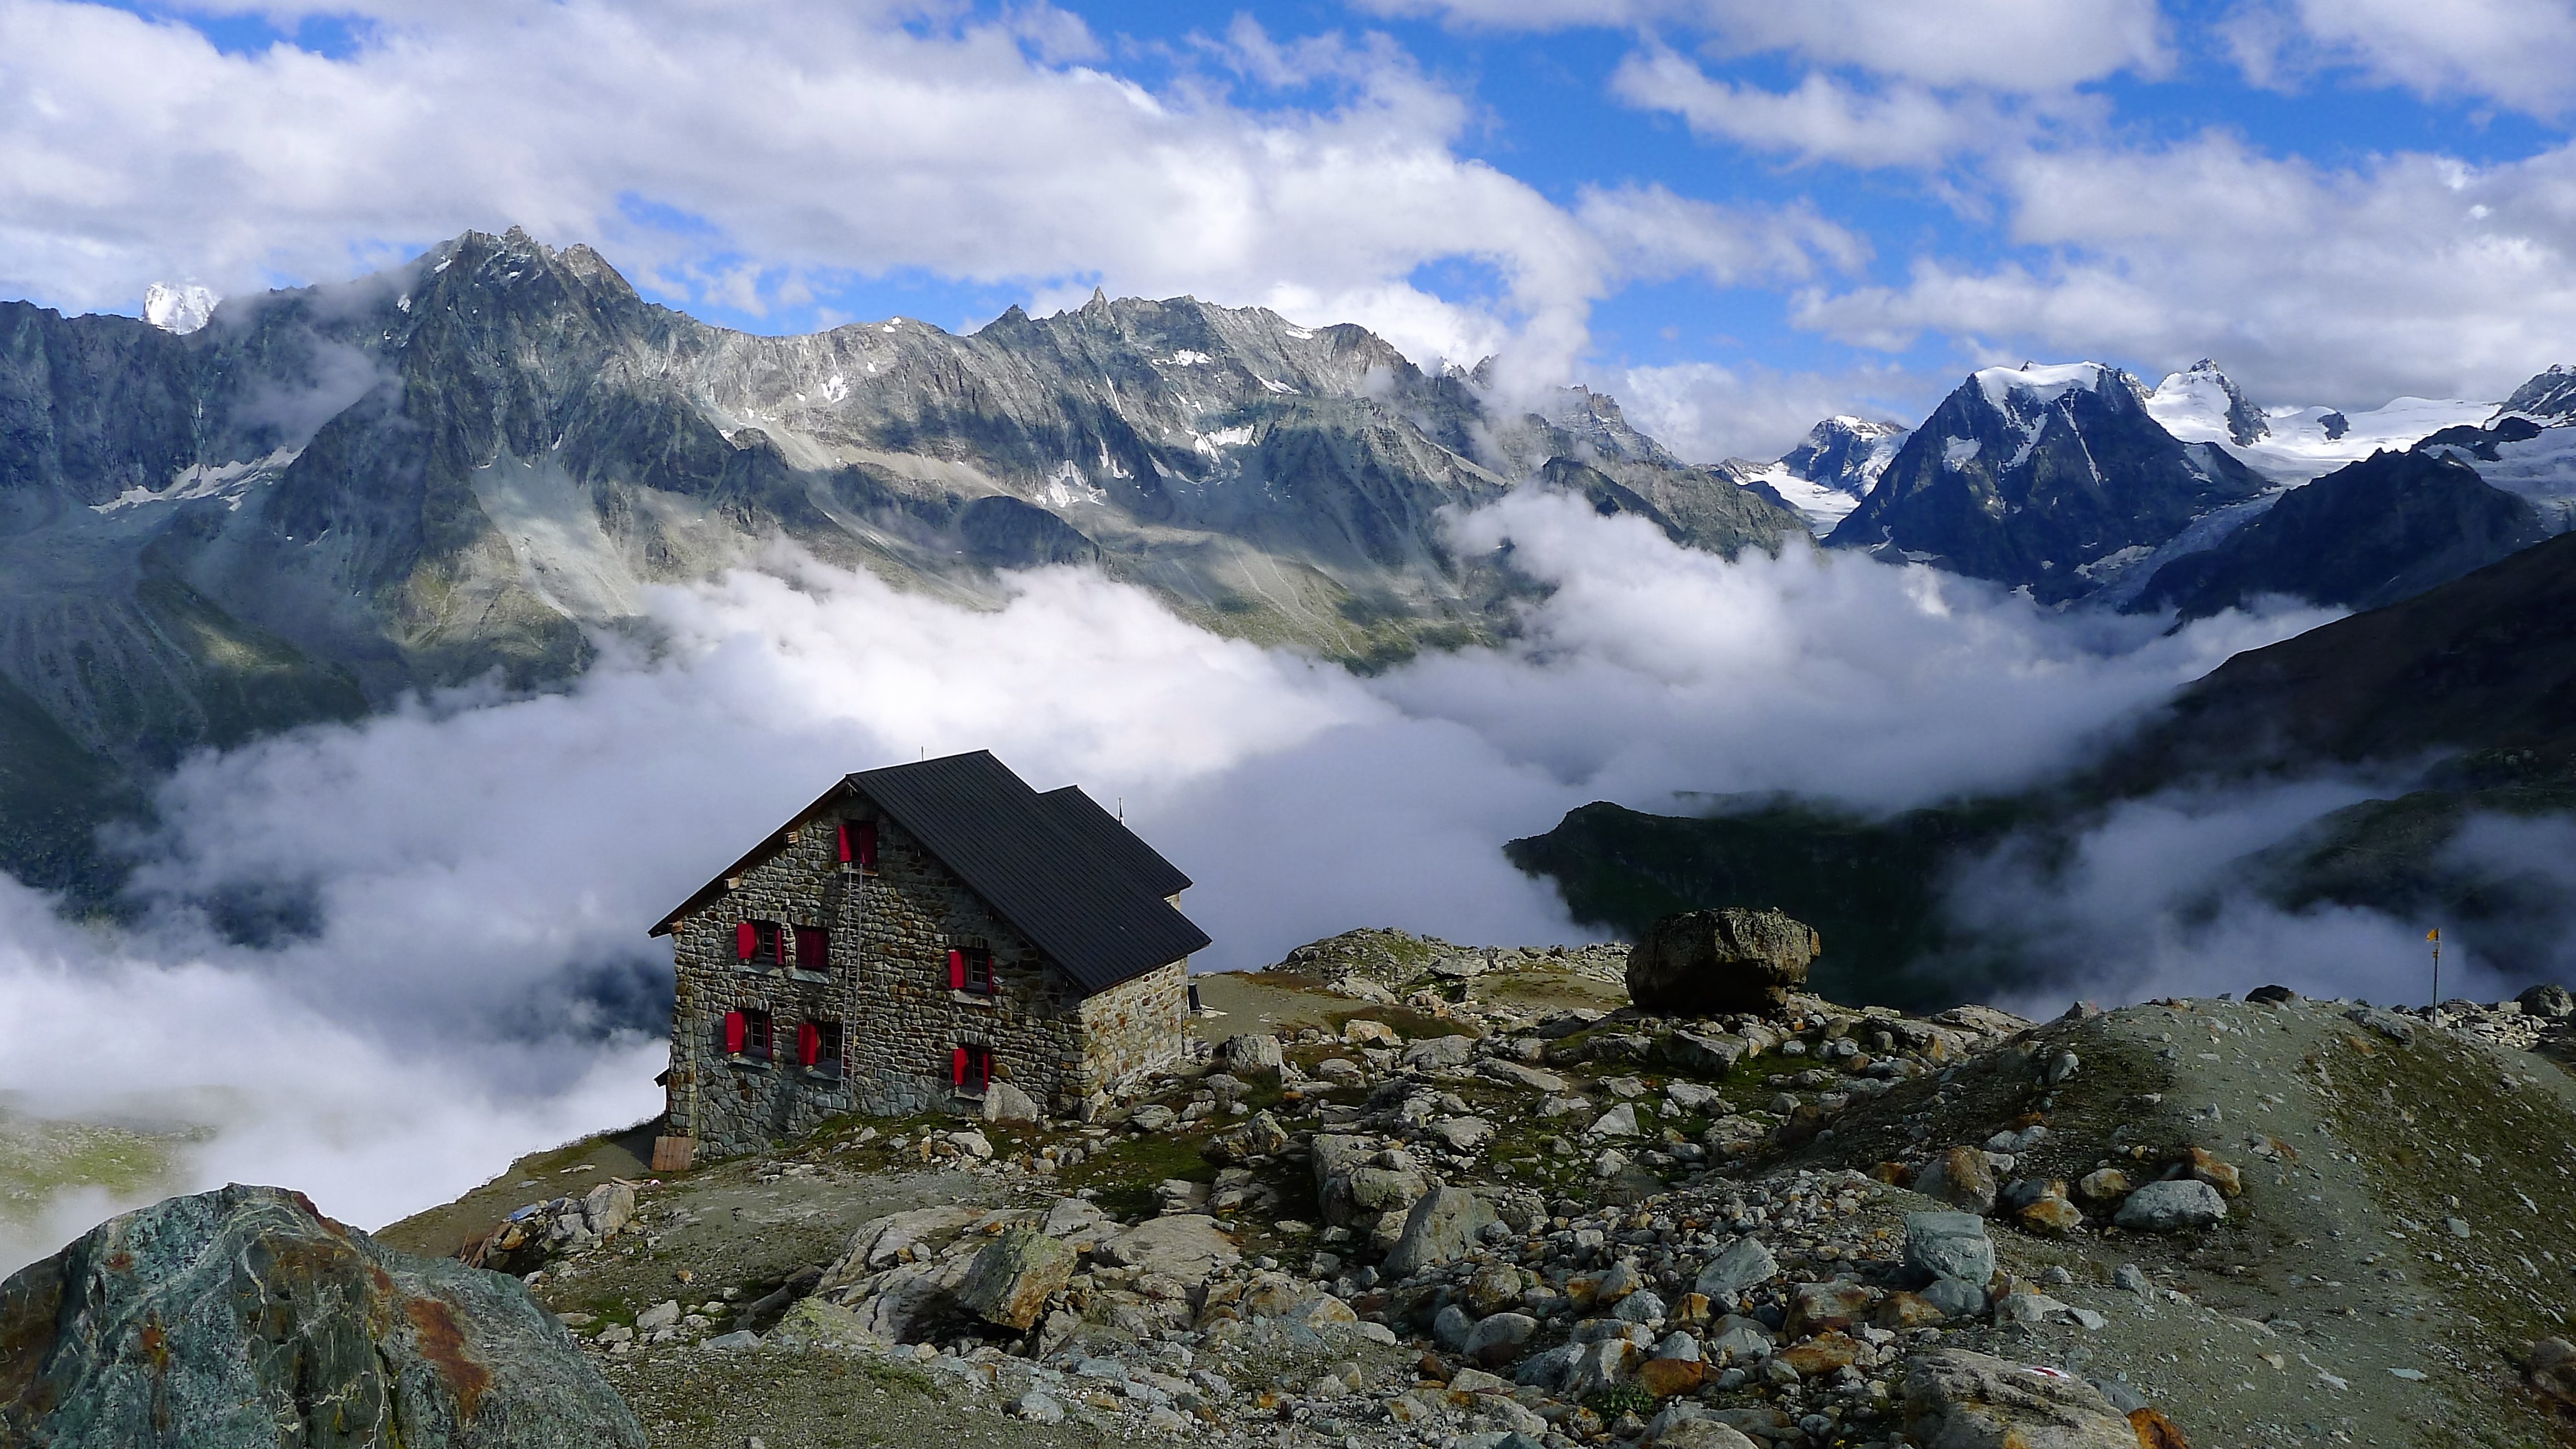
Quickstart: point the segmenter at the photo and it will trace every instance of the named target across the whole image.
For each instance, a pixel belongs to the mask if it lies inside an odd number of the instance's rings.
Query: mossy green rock
[[[386,1449],[570,1449],[644,1445],[637,1419],[581,1354],[563,1328],[515,1279],[449,1261],[403,1255],[319,1214],[300,1193],[235,1185],[118,1216],[0,1285],[0,1445],[68,1449],[264,1449],[268,1446],[382,1446]]]

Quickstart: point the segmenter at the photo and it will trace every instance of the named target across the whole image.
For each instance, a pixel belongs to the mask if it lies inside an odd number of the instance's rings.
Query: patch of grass
[[[1155,1190],[1162,1181],[1176,1179],[1212,1184],[1218,1168],[1201,1151],[1211,1133],[1167,1131],[1140,1137],[1114,1137],[1092,1149],[1084,1161],[1058,1177],[1067,1192],[1089,1187],[1095,1194],[1094,1201],[1104,1210],[1125,1219],[1150,1214],[1157,1205]]]

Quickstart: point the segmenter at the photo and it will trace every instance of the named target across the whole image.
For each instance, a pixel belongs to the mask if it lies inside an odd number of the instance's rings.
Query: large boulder
[[[2031,1367],[1963,1350],[1934,1349],[1915,1355],[1907,1365],[1903,1397],[1905,1429],[1910,1441],[1927,1449],[2139,1449],[2140,1437],[2129,1421],[2089,1382],[2061,1370]]]
[[[533,1449],[645,1445],[638,1420],[519,1281],[450,1260],[410,1257],[321,1215],[300,1193],[239,1185],[167,1201],[111,1220],[0,1284],[0,1443],[83,1449],[265,1449],[328,1443]]]
[[[1394,1246],[1381,1267],[1387,1278],[1404,1279],[1426,1268],[1457,1260],[1478,1242],[1483,1230],[1500,1219],[1483,1199],[1462,1188],[1442,1187],[1429,1191],[1415,1203]]]
[[[1821,936],[1812,928],[1776,910],[1751,911],[1733,907],[1675,914],[1658,920],[1632,948],[1625,975],[1629,994],[1638,1007],[1671,1014],[1696,1016],[1777,1010],[1806,982],[1809,966],[1821,951]]]
[[[1033,1227],[1012,1230],[979,1251],[957,1293],[961,1304],[987,1323],[1023,1331],[1035,1325],[1050,1297],[1068,1284],[1077,1256],[1064,1243]]]

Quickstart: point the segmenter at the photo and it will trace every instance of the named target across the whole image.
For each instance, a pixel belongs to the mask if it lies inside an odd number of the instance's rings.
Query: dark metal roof
[[[818,815],[847,790],[872,800],[1061,966],[1087,992],[1095,992],[1206,948],[1211,939],[1166,901],[1192,881],[1075,786],[1040,795],[986,750],[850,775],[787,823],[794,827]],[[656,937],[722,896],[729,881],[786,845],[784,826],[653,927]]]
[[[1209,946],[1211,939],[1165,900],[1165,884],[1188,879],[1077,790],[1071,800],[1040,796],[989,752],[977,752],[853,774],[846,781],[891,816],[1088,991],[1098,991]]]
[[[1194,882],[1077,786],[1067,786],[1037,795],[1038,802],[1050,808],[1059,827],[1092,857],[1125,871],[1152,895],[1167,898],[1180,893]]]

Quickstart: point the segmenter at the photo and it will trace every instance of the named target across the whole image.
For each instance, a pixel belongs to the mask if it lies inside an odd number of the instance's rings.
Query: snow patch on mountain
[[[1860,504],[1862,494],[1848,491],[1842,486],[1805,477],[1785,462],[1775,462],[1751,469],[1740,476],[1745,483],[1766,485],[1801,516],[1812,534],[1822,537]]]
[[[1980,370],[1973,375],[1989,405],[2018,417],[2024,412],[2010,401],[2017,394],[2042,404],[2051,403],[2074,389],[2097,390],[2106,380],[2121,377],[2117,370],[2090,361],[2055,365],[2024,364],[2021,368],[1994,367]]]

